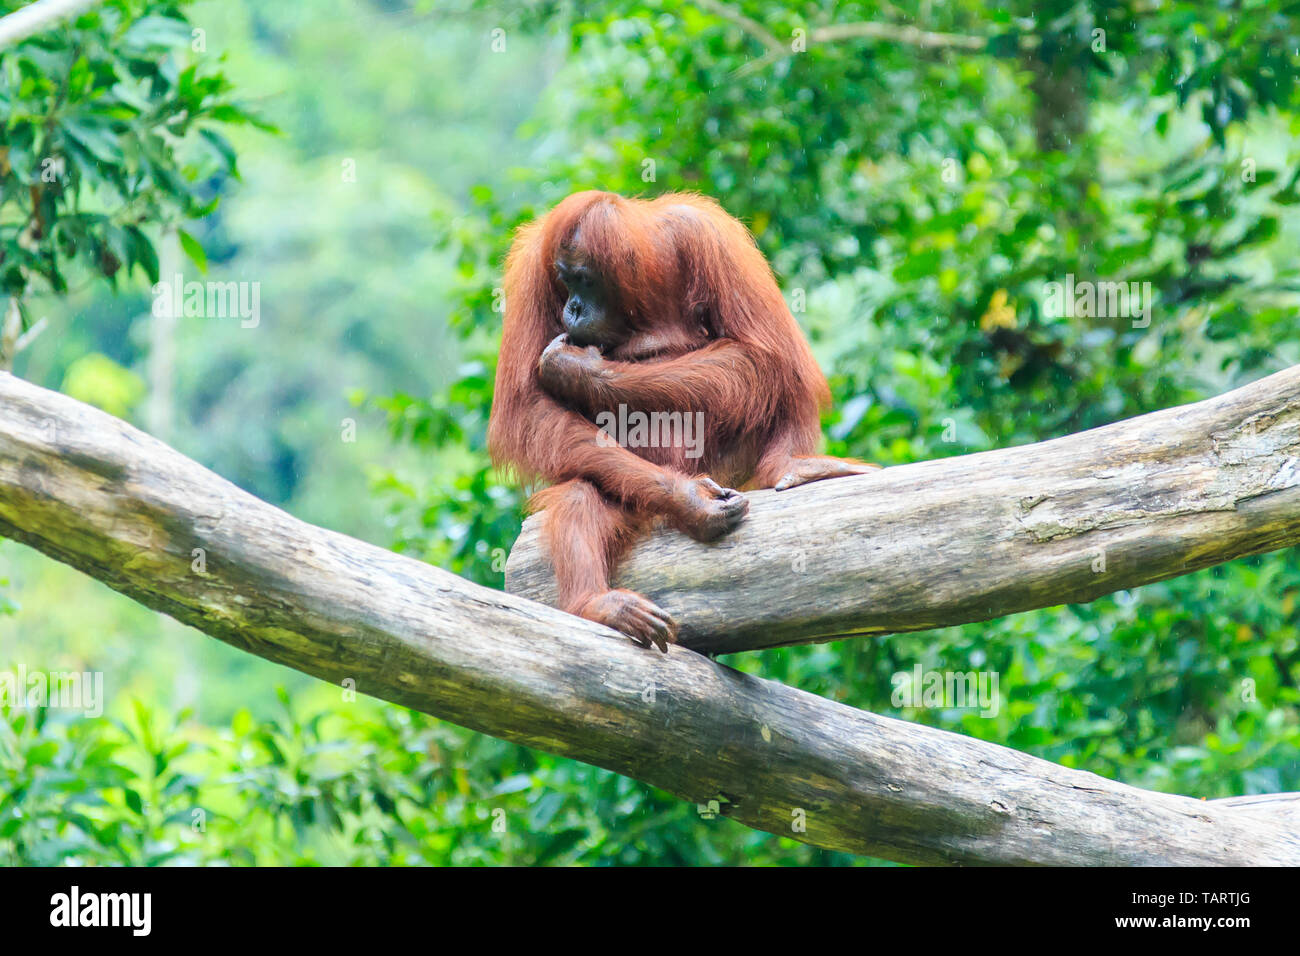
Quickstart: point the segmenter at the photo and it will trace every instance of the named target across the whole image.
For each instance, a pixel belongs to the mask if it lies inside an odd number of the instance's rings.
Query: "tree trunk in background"
[[[1035,98],[1034,117],[1037,146],[1043,152],[1074,152],[1084,149],[1088,126],[1089,99],[1087,89],[1087,72],[1078,59],[1079,54],[1073,50],[1049,49],[1046,41],[1026,55],[1026,66],[1032,74],[1030,88]]]
[[[174,396],[175,340],[177,318],[170,307],[158,313],[151,309],[148,318],[150,334],[149,339],[148,377],[149,391],[146,413],[146,428],[153,435],[163,441],[171,441],[174,422]],[[165,230],[157,246],[160,279],[170,283],[180,268],[179,239],[173,228]]]

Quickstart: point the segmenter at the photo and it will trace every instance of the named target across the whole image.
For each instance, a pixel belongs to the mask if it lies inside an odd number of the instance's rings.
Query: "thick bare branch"
[[[665,655],[635,647],[615,633],[524,599],[476,586],[441,570],[303,522],[249,495],[149,436],[74,400],[0,373],[0,532],[86,572],[136,600],[245,650],[337,684],[350,677],[362,691],[490,734],[618,771],[719,811],[747,825],[825,847],[913,862],[1128,864],[1300,864],[1300,839],[1283,811],[1291,798],[1238,806],[1146,792],[959,735],[872,715],[769,681],[743,674],[680,647]]]
[[[1091,601],[1099,596],[1300,542],[1300,370],[1299,365],[1216,398],[1042,443],[886,469],[874,475],[830,480],[787,492],[753,492],[749,517],[736,532],[714,545],[702,545],[667,529],[640,544],[622,564],[614,583],[647,595],[679,620],[685,645],[711,654],[982,621],[1033,608]],[[507,590],[548,604],[556,600],[551,566],[541,551],[536,516],[527,522],[507,564]]]
[[[36,33],[52,27],[58,22],[69,17],[77,16],[102,0],[36,0],[0,19],[0,49],[14,44]]]

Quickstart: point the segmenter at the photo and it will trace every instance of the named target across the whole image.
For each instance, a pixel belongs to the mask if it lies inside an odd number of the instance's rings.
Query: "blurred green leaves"
[[[679,188],[705,191],[750,224],[810,338],[834,389],[827,450],[893,464],[1038,440],[1224,390],[1300,359],[1296,8],[1269,2],[952,2],[727,3],[786,43],[797,30],[860,22],[903,24],[984,41],[979,50],[841,38],[760,64],[769,47],[737,21],[690,2],[419,3],[374,20],[385,58],[333,73],[318,65],[353,53],[326,18],[261,4],[250,18],[245,69],[266,69],[297,127],[289,156],[262,154],[244,170],[278,206],[221,212],[196,230],[217,265],[238,252],[286,289],[275,346],[206,330],[181,351],[194,419],[188,441],[234,436],[202,450],[237,481],[283,501],[310,475],[319,511],[340,522],[357,508],[345,465],[369,460],[397,548],[498,586],[525,495],[490,470],[483,443],[500,323],[501,262],[513,229],[579,187],[646,195]],[[22,862],[535,863],[796,863],[849,861],[717,819],[631,780],[451,727],[392,706],[338,706],[334,687],[326,704],[250,708],[219,729],[138,712],[125,724],[23,712],[0,722],[0,858]],[[1094,601],[955,629],[745,655],[728,663],[860,707],[946,727],[1147,787],[1206,796],[1299,788],[1300,561],[1284,552]],[[109,1],[94,17],[0,55],[0,106],[6,121],[0,184],[0,274],[10,293],[82,268],[92,276],[150,272],[155,224],[212,210],[218,187],[239,172],[219,125],[247,120],[173,4]],[[996,718],[957,709],[894,709],[890,676],[919,664],[928,670],[995,670],[1004,699]],[[1065,277],[1153,283],[1152,324],[1049,315],[1042,287]],[[60,380],[128,408],[138,395],[120,369],[87,356]],[[521,49],[541,50],[546,91],[512,147],[496,138],[536,97],[518,94]],[[334,442],[341,390],[388,430],[361,428],[358,446]],[[423,309],[450,277],[452,348]],[[408,211],[434,207],[439,258],[426,264],[412,253],[428,236]],[[113,325],[99,323],[94,349],[128,363]],[[443,15],[473,18],[485,42],[443,32]],[[347,191],[337,188],[339,158],[357,155],[364,176]],[[487,29],[505,29],[511,53],[492,59]],[[52,183],[39,178],[48,157],[65,161]],[[182,233],[183,249],[200,268],[208,257]],[[416,166],[455,195],[432,196]],[[489,155],[480,186],[459,188]],[[273,462],[275,483],[245,463]],[[453,383],[425,393],[446,365]],[[206,810],[207,831],[193,831],[194,809]]]
[[[1300,359],[1300,230],[1294,216],[1300,157],[1295,141],[1300,31],[1295,9],[1267,4],[1019,3],[993,12],[982,4],[730,2],[728,17],[689,2],[564,4],[545,26],[567,38],[571,54],[524,133],[527,157],[513,173],[514,188],[475,191],[480,215],[447,222],[446,245],[457,255],[463,280],[456,322],[471,348],[491,361],[483,330],[500,328],[493,296],[511,229],[578,188],[603,188],[637,196],[684,188],[707,193],[750,224],[786,291],[808,303],[796,316],[809,333],[834,389],[827,450],[893,464],[1044,439],[1219,392]],[[995,669],[1002,677],[1003,709],[988,720],[959,710],[907,710],[903,714],[1142,785],[1210,797],[1300,785],[1297,616],[1300,563],[1289,551],[1073,607],[925,634],[774,651],[730,663],[871,710],[890,711],[890,676],[917,663],[939,670]],[[989,39],[984,51],[921,48],[904,42],[827,41],[753,69],[769,46],[740,19],[748,17],[785,43],[796,29],[872,20]],[[1152,321],[1054,316],[1045,307],[1045,284],[1066,278],[1152,283]],[[428,501],[421,527],[437,530],[441,517],[489,509],[485,484],[477,503]],[[473,422],[491,398],[477,370],[453,390]],[[481,457],[481,432],[453,428]]]
[[[0,708],[0,865],[385,865],[509,863],[517,865],[737,863],[764,860],[762,846],[786,843],[721,818],[690,832],[696,808],[615,775],[462,731],[400,708],[365,701],[301,715],[282,691],[279,715],[260,720],[241,709],[226,728],[207,729],[183,712],[173,719],[136,700],[127,719],[80,717],[48,710]]]
[[[96,406],[119,418],[127,418],[135,407],[144,397],[146,389],[144,382],[139,376],[100,353],[89,353],[72,363],[65,374],[62,391],[72,397]]]
[[[116,283],[119,276],[137,270],[152,283],[158,279],[158,258],[151,238],[159,225],[207,215],[216,207],[221,179],[238,176],[234,152],[219,130],[220,126],[263,123],[236,103],[227,79],[204,58],[206,35],[186,21],[182,3],[153,0],[110,0],[0,52],[0,283],[10,295],[21,296],[30,291],[66,292],[72,269]],[[185,246],[193,259],[203,253],[192,237]],[[3,2],[0,14],[23,4]]]

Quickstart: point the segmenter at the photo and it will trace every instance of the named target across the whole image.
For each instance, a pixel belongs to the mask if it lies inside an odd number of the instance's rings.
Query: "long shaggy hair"
[[[770,268],[747,229],[710,198],[677,192],[649,200],[629,199],[609,192],[585,191],[569,196],[547,215],[519,229],[506,262],[504,327],[488,436],[493,462],[523,481],[559,482],[588,474],[599,448],[573,445],[572,414],[542,390],[537,377],[538,358],[547,344],[564,330],[560,319],[567,295],[554,266],[561,252],[584,257],[601,273],[632,329],[645,331],[662,325],[697,331],[700,343],[728,339],[740,345],[754,370],[755,387],[711,388],[705,408],[683,394],[678,404],[703,410],[708,428],[705,458],[690,467],[739,486],[751,479],[763,449],[777,439],[792,454],[811,454],[820,442],[820,409],[829,402],[829,391],[806,340],[785,303]],[[636,509],[636,488],[620,488],[616,479],[606,490]],[[681,466],[681,461],[660,461],[667,466]]]

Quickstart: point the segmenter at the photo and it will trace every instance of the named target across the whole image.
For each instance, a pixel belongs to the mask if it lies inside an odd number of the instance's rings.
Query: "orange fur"
[[[493,461],[525,481],[544,480],[553,484],[535,497],[531,505],[546,512],[545,533],[566,609],[577,613],[605,590],[620,554],[655,517],[671,516],[682,479],[703,473],[730,487],[774,487],[795,458],[812,455],[820,440],[820,410],[829,400],[828,386],[764,259],[745,227],[709,198],[675,193],[644,201],[590,190],[569,196],[544,217],[520,229],[507,259],[505,279],[506,313],[488,436]],[[567,295],[553,265],[562,249],[576,250],[606,276],[635,335],[603,358],[599,377],[565,382],[560,397],[543,390],[538,378],[538,356],[563,329],[561,315]],[[704,412],[703,456],[691,459],[681,447],[631,449],[599,443],[595,415],[622,405],[645,411]]]

